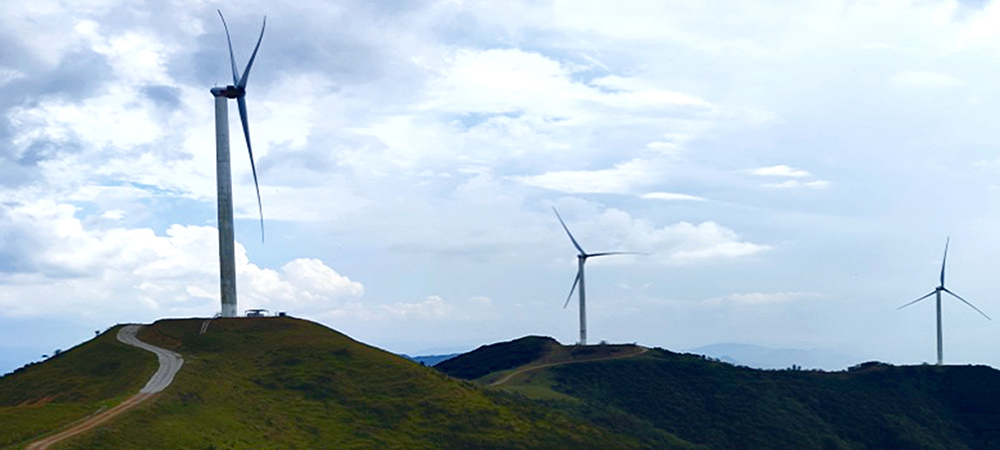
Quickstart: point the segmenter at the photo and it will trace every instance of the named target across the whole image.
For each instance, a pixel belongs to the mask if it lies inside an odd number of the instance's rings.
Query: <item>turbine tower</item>
[[[914,304],[934,295],[936,299],[936,314],[937,336],[937,365],[943,365],[943,342],[942,319],[942,292],[948,293],[964,303],[982,315],[989,320],[992,319],[965,299],[944,287],[945,279],[945,267],[950,236],[946,242],[940,278],[940,285],[929,293],[915,300],[901,306],[896,309],[901,309]]]
[[[584,266],[588,258],[612,255],[633,254],[642,254],[634,252],[605,252],[588,254],[582,248],[571,233],[561,217],[554,206],[553,211],[575,247],[578,251],[578,271],[570,292],[564,305],[564,310],[567,306],[577,285],[579,284],[579,314],[580,336],[579,345],[587,345],[587,333],[586,322]]]
[[[235,269],[232,190],[229,140],[228,99],[236,99],[245,136],[255,185],[260,216],[262,243],[264,238],[262,206],[249,134],[247,112],[245,97],[248,75],[260,45],[266,24],[266,16],[256,46],[242,75],[238,74],[227,24],[220,10],[218,11],[226,32],[234,83],[224,88],[215,87],[210,90],[215,99],[215,119],[217,151],[217,190],[221,300],[221,317],[237,317],[236,277]]]

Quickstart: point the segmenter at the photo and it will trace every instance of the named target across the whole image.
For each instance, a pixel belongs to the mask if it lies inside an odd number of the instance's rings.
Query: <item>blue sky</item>
[[[94,1],[5,4],[0,19],[0,295],[0,372],[11,370],[57,348],[67,348],[116,323],[211,315],[218,311],[212,87],[230,80],[224,34],[215,9],[225,10],[239,66],[249,55],[264,14],[269,25],[248,83],[247,101],[268,237],[261,244],[249,162],[234,132],[233,165],[240,309],[265,308],[316,320],[362,341],[397,352],[458,350],[535,333],[574,343],[577,335],[577,306],[561,309],[575,274],[575,254],[551,209],[555,205],[587,251],[629,250],[650,253],[588,261],[588,315],[591,341],[634,342],[678,351],[723,342],[831,350],[863,360],[916,363],[934,360],[933,302],[895,309],[935,288],[945,237],[952,236],[947,286],[999,319],[1000,213],[1000,84],[1000,5],[986,2],[925,1],[699,2],[478,2],[472,1],[239,3]],[[1000,365],[999,328],[955,300],[944,305],[946,362]]]

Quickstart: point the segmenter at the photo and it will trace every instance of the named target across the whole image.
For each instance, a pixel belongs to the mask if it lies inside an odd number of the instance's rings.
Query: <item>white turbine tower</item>
[[[264,237],[262,206],[249,134],[245,90],[249,72],[259,48],[266,24],[266,16],[256,46],[242,75],[238,74],[227,25],[221,12],[219,11],[226,33],[230,56],[234,84],[224,88],[216,87],[210,91],[215,98],[215,120],[217,143],[217,179],[219,250],[221,290],[221,316],[226,317],[237,317],[236,277],[235,270],[232,188],[230,161],[228,110],[228,99],[236,99],[249,154],[260,214],[262,241]]]
[[[575,247],[578,251],[578,271],[574,282],[570,292],[564,305],[564,310],[567,306],[578,283],[579,285],[579,301],[580,345],[587,345],[587,338],[585,296],[584,266],[587,259],[593,257],[628,254],[642,254],[634,252],[608,252],[594,253],[590,254],[586,253],[575,239],[562,219],[555,207],[552,209]]]
[[[913,301],[896,308],[901,309],[921,301],[933,295],[936,295],[936,314],[937,336],[937,365],[943,365],[943,342],[942,319],[942,292],[946,292],[964,303],[988,319],[991,320],[986,314],[960,296],[944,287],[945,279],[945,267],[950,237],[946,241],[946,245],[943,258],[940,279],[940,285],[931,292]]]

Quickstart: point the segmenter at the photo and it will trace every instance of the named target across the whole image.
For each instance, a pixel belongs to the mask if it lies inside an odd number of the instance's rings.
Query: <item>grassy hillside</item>
[[[522,366],[534,361],[541,360],[555,349],[563,347],[551,337],[528,336],[512,341],[499,343],[482,346],[468,353],[438,363],[435,368],[440,371],[456,378],[471,380],[479,378],[488,374]]]
[[[743,449],[1000,449],[1000,371],[985,366],[893,366],[871,363],[844,372],[766,371],[737,367],[702,357],[628,345],[562,346],[550,338],[532,337],[486,346],[438,365],[439,371],[365,345],[318,324],[290,318],[216,319],[205,335],[198,335],[203,320],[165,320],[143,329],[141,339],[183,353],[186,364],[167,391],[96,430],[59,445],[57,449],[147,449],[498,448],[662,448],[704,450]],[[136,392],[155,369],[154,356],[116,342],[114,329],[51,360],[0,378],[0,448],[19,448],[19,442],[113,404]],[[459,381],[443,372],[477,381]]]
[[[1000,449],[1000,371],[983,366],[919,366],[897,367],[880,364],[867,364],[846,372],[790,371],[764,371],[738,367],[692,355],[681,355],[657,349],[632,357],[543,367],[500,387],[505,390],[531,389],[555,391],[549,404],[607,428],[636,435],[650,435],[661,432],[710,449]],[[502,347],[494,347],[493,353],[502,353]],[[560,400],[560,394],[576,401]]]
[[[97,430],[63,444],[59,449],[124,448],[163,449],[283,449],[426,448],[442,449],[511,448],[653,448],[659,444],[608,431],[558,411],[450,378],[432,369],[360,343],[318,324],[289,318],[264,318],[256,319],[216,319],[206,335],[198,335],[202,320],[165,320],[144,329],[139,338],[182,353],[186,361],[171,387],[154,399]]]
[[[115,327],[97,337],[42,363],[27,366],[0,378],[0,449],[14,445],[84,417],[104,407],[110,407],[139,390],[158,366],[155,355],[118,342],[116,337],[119,327]]]
[[[631,356],[646,351],[635,345],[625,345],[563,346],[553,339],[548,337],[528,336],[511,341],[482,346],[468,353],[457,356],[437,364],[434,368],[452,377],[468,380],[475,380],[484,384],[491,384],[504,379],[513,372],[545,365],[573,363]],[[532,378],[532,375],[517,378]]]

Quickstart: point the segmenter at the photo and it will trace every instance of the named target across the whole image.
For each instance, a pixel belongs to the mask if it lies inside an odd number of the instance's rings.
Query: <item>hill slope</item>
[[[460,379],[473,380],[488,374],[518,367],[544,358],[556,350],[563,348],[557,341],[549,337],[529,336],[512,341],[482,346],[468,353],[460,355],[438,363],[435,367],[439,371]]]
[[[19,443],[84,417],[102,408],[109,408],[139,390],[157,367],[156,357],[142,350],[125,345],[115,338],[120,327],[116,326],[97,337],[42,363],[27,366],[0,378],[0,449]]]
[[[60,445],[60,449],[119,448],[176,449],[463,448],[652,448],[651,443],[603,429],[539,404],[488,391],[391,354],[360,343],[318,324],[290,318],[214,319],[207,333],[199,336],[202,320],[164,320],[145,328],[138,336],[145,341],[183,354],[186,363],[169,388],[155,398],[97,430]]]
[[[738,367],[693,355],[683,355],[655,349],[635,357],[558,365],[537,370],[529,377],[521,377],[502,389],[518,390],[533,384],[535,389],[552,389],[550,404],[620,431],[629,417],[634,430],[650,434],[649,427],[711,449],[1000,449],[1000,371],[983,366],[920,366],[896,367],[872,362],[844,372],[794,371],[765,371]],[[470,363],[477,358],[456,357],[456,362]],[[494,354],[503,354],[503,346],[491,348]],[[488,375],[477,378],[481,381],[492,379]]]

